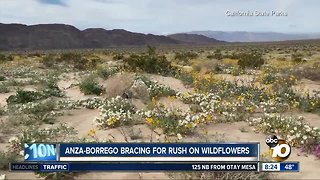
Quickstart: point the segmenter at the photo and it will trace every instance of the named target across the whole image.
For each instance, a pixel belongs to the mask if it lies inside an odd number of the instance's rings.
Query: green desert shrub
[[[265,62],[262,56],[262,54],[257,52],[258,51],[253,51],[249,53],[240,53],[239,56],[238,65],[243,68],[258,68],[262,66]]]
[[[7,61],[13,61],[14,59],[14,55],[10,54],[11,55],[7,55],[6,58]]]
[[[83,70],[87,69],[91,69],[92,70],[96,68],[98,64],[100,64],[102,61],[100,57],[95,55],[85,55],[87,56],[83,56],[79,62],[74,62],[74,67],[77,69]],[[83,64],[80,64],[81,63]]]
[[[0,83],[0,93],[6,93],[10,92],[10,91],[9,87],[5,84],[4,83]]]
[[[9,61],[13,61],[14,59],[14,55],[10,55],[12,54],[8,55],[0,54],[0,63],[3,63]]]
[[[190,51],[188,52],[179,52],[175,53],[175,55],[174,59],[177,60],[179,61],[177,62],[184,64],[188,64],[188,62],[192,59],[194,59],[198,57],[198,54],[194,52],[190,52]]]
[[[274,83],[277,79],[277,78],[274,74],[268,73],[266,75],[265,73],[262,77],[262,83],[267,85],[270,84]]]
[[[25,103],[32,102],[38,100],[44,99],[46,98],[41,92],[33,91],[28,91],[18,90],[16,94],[14,95],[9,96],[6,101],[7,101],[8,104],[14,104]]]
[[[6,61],[6,56],[2,54],[0,54],[0,63],[2,63]]]
[[[113,55],[113,60],[122,60],[124,57],[124,55],[119,53]]]
[[[214,52],[214,54],[211,54],[206,57],[209,59],[216,59],[221,60],[223,57],[222,53],[220,49],[216,49]]]
[[[47,54],[49,55],[45,55],[40,61],[44,66],[49,67],[53,67],[56,62],[56,55],[52,54]]]
[[[81,81],[80,86],[79,84],[80,90],[80,91],[84,93],[86,95],[94,94],[96,95],[100,95],[105,91],[103,87],[97,82],[93,76],[89,76],[87,77]]]
[[[8,170],[9,168],[9,163],[13,162],[17,162],[19,160],[19,156],[17,154],[13,153],[0,151],[0,160],[1,158],[0,165],[0,170]]]
[[[58,87],[56,79],[52,78],[54,77],[49,77],[47,81],[45,83],[44,89],[45,88],[43,91],[43,94],[47,97],[53,96],[56,97],[63,97],[64,95],[63,91]]]
[[[176,73],[175,77],[181,80],[184,85],[193,85],[194,81],[194,77],[193,77],[192,73],[187,72],[183,71],[178,71],[180,72]]]
[[[103,68],[99,68],[97,71],[98,76],[104,79],[106,79],[110,77],[121,70],[120,69],[119,67],[105,67]]]
[[[170,62],[170,61],[167,60],[165,56],[159,55],[153,50],[149,49],[148,53],[146,54],[133,54],[124,60],[125,66],[128,70],[135,71],[141,71],[149,73],[162,74],[168,74],[172,72],[173,68]]]
[[[71,62],[69,61],[73,62],[81,59],[82,58],[81,54],[77,53],[70,52],[66,53],[61,54],[59,58],[58,57],[58,61],[63,62],[69,62],[67,61]]]
[[[0,76],[0,81],[5,81],[6,79],[6,77],[1,75]]]
[[[299,53],[294,53],[291,55],[291,59],[294,63],[295,62],[299,63],[303,61],[303,54]]]
[[[67,52],[69,53],[64,53],[60,55],[60,56],[57,60],[58,62],[62,62],[68,64],[72,66],[76,69],[80,70],[84,70],[88,68],[96,67],[97,63],[101,60],[97,57],[96,57],[89,59],[85,57],[81,54],[79,53]]]

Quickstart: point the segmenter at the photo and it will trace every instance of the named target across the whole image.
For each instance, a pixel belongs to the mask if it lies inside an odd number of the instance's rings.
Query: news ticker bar
[[[234,161],[259,161],[260,151],[260,143],[106,143],[104,144],[88,143],[86,144],[25,144],[25,161],[32,161],[36,162],[43,161],[61,161],[65,162],[84,161],[90,161],[94,162],[99,161],[106,162],[117,162],[121,161],[130,162],[195,162]]]
[[[299,162],[282,162],[278,163],[268,162],[222,162],[200,163],[112,163],[90,162],[83,162],[53,163],[51,162],[47,163],[10,163],[10,171],[23,171],[46,172],[67,172],[90,171],[232,171],[269,172],[299,172]]]
[[[10,163],[10,171],[24,171],[47,172],[67,172],[90,171],[242,171],[259,172],[259,162],[224,162],[202,163],[88,163],[72,162],[67,163]]]

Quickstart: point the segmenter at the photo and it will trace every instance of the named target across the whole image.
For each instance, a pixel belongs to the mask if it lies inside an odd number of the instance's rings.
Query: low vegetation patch
[[[127,125],[131,124],[134,120],[133,114],[135,113],[135,109],[133,105],[126,99],[123,98],[119,96],[116,97],[106,101],[103,106],[100,107],[101,115],[101,116],[95,119],[95,123],[96,122],[98,127],[102,128],[113,127],[117,127],[121,125]]]
[[[6,101],[7,101],[8,104],[13,104],[26,103],[35,101],[47,98],[40,92],[36,91],[28,91],[18,90],[16,94],[14,95],[9,96]]]
[[[7,171],[9,168],[9,163],[14,162],[19,162],[17,161],[22,159],[17,155],[17,154],[9,152],[6,152],[0,151],[0,160],[1,158],[0,165],[0,170],[2,170]]]
[[[139,75],[135,77],[134,81],[133,86],[137,86],[137,84],[144,84],[147,88],[148,93],[151,98],[154,97],[172,96],[173,96],[177,93],[174,90],[155,81],[152,81],[146,77],[141,75]]]
[[[175,55],[174,59],[178,61],[178,62],[183,64],[185,65],[189,63],[189,61],[198,57],[198,54],[197,53],[188,51],[189,52],[176,52]]]
[[[288,117],[278,114],[266,114],[260,118],[255,118],[250,121],[250,124],[257,127],[257,131],[261,131],[265,133],[276,133],[283,137],[288,141],[294,146],[303,147],[305,152],[311,152],[316,154],[314,155],[319,155],[319,151],[318,147],[320,143],[320,129],[311,126],[305,122],[303,117]]]
[[[103,87],[97,82],[93,76],[89,76],[85,78],[80,82],[79,87],[80,87],[80,91],[84,93],[85,95],[89,95],[92,94],[100,96],[105,91]]]
[[[119,67],[104,67],[102,68],[97,69],[97,75],[100,77],[104,79],[107,79],[121,70],[120,69]]]
[[[239,57],[238,65],[243,68],[258,68],[262,66],[265,62],[264,58],[263,60],[262,54],[256,51],[253,51],[249,53],[241,53],[238,55]]]
[[[155,49],[149,48],[148,53],[146,54],[133,54],[128,57],[129,58],[124,59],[125,66],[128,70],[133,71],[144,72],[156,74],[161,74],[166,75],[174,72],[174,69],[170,61],[167,60],[165,56],[161,55],[158,55],[155,51]]]

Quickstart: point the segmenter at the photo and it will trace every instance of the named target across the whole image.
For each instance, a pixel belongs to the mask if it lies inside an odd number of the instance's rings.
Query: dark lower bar
[[[56,162],[58,163],[12,163],[10,166],[12,171],[26,171],[51,172],[65,172],[88,171],[249,171],[258,172],[258,162],[224,162],[202,163],[82,163],[78,162],[66,163],[62,163]]]

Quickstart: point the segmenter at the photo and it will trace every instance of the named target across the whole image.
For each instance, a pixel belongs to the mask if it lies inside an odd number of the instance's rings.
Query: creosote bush
[[[38,100],[45,99],[45,97],[41,92],[33,91],[28,91],[18,90],[16,94],[14,95],[9,96],[6,101],[7,101],[8,104],[14,104],[25,103],[32,102]]]
[[[0,54],[0,63],[3,63],[9,61],[13,61],[14,60],[14,56],[10,54],[11,55],[8,55]]]
[[[44,56],[40,61],[45,67],[49,67],[49,68],[54,66],[54,65],[56,61],[56,56],[53,54],[48,54]]]
[[[64,64],[69,65],[76,69],[80,70],[93,69],[101,62],[101,59],[99,57],[95,56],[90,56],[88,57],[84,54],[69,52],[67,53],[63,53],[59,56],[56,54],[49,54],[43,57],[40,61],[42,63],[47,67],[52,67],[56,64]]]
[[[124,55],[119,53],[116,53],[115,55],[114,53],[113,60],[122,60],[124,57]]]
[[[0,81],[5,81],[6,79],[6,77],[1,75],[0,76]]]
[[[261,53],[258,53],[257,51],[253,51],[249,53],[241,53],[239,54],[239,58],[238,65],[243,68],[258,68],[262,66],[265,62],[263,58]]]
[[[299,53],[294,53],[291,55],[291,59],[294,63],[295,62],[299,63],[303,61],[302,57],[303,59],[303,54]]]
[[[224,56],[223,57],[222,53],[220,49],[216,49],[214,52],[214,54],[211,54],[206,57],[209,59],[214,59],[221,60]]]
[[[118,67],[105,67],[103,68],[99,68],[97,71],[97,75],[102,78],[105,79],[107,79],[116,73],[120,71],[120,68]]]
[[[190,52],[177,52],[175,55],[174,59],[180,61],[178,62],[187,63],[190,61],[188,60],[194,59],[198,57],[198,54],[194,52],[192,52],[188,51]]]
[[[80,90],[80,91],[84,93],[86,95],[87,95],[91,94],[100,95],[105,91],[103,87],[97,82],[93,76],[89,76],[87,77],[81,81],[80,86],[79,84]]]
[[[165,56],[159,55],[156,53],[154,48],[149,47],[147,54],[133,54],[129,56],[131,57],[124,59],[125,66],[128,70],[135,71],[141,71],[149,73],[162,74],[168,74],[172,73],[174,68],[172,67],[171,62],[167,60]]]

